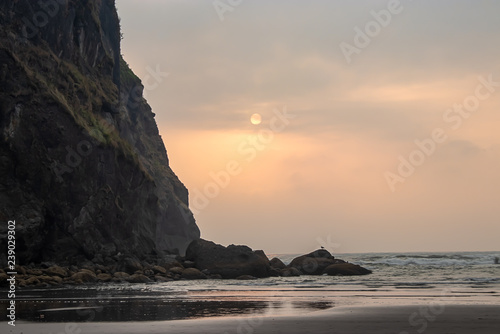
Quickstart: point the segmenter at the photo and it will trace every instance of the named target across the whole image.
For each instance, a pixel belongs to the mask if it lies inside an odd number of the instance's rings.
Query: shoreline
[[[164,333],[189,334],[202,333],[211,334],[252,333],[256,334],[281,333],[294,334],[315,333],[385,333],[409,334],[414,333],[453,333],[458,334],[467,333],[496,334],[500,325],[500,305],[488,305],[424,304],[422,305],[388,306],[364,306],[334,307],[327,310],[315,311],[299,316],[274,316],[270,315],[253,317],[243,316],[217,317],[183,320],[132,322],[58,323],[38,323],[21,321],[17,323],[16,331],[35,334],[62,333],[88,333],[117,334],[148,333],[157,334]],[[0,328],[6,328],[7,324],[3,323]]]

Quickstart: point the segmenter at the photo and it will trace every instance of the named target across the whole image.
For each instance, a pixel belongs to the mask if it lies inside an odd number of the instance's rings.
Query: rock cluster
[[[73,265],[69,266],[60,266],[54,263],[43,263],[39,266],[31,265],[23,267],[16,266],[16,280],[19,287],[46,287],[63,285],[113,283],[137,283],[166,282],[176,280],[221,279],[231,279],[248,280],[273,276],[288,277],[306,275],[369,275],[371,271],[362,267],[336,258],[327,251],[322,249],[293,259],[289,265],[285,265],[280,259],[276,258],[269,260],[263,251],[253,251],[250,247],[230,245],[226,247],[202,239],[191,242],[184,257],[169,257],[155,263],[141,262],[133,257],[124,257],[118,262],[106,265],[87,262],[78,267]],[[7,272],[11,270],[0,270],[0,286],[7,286]]]
[[[96,265],[89,262],[81,267],[71,266],[65,267],[50,263],[44,263],[39,268],[33,265],[25,266],[25,267],[17,265],[14,271],[18,273],[15,276],[18,287],[48,287],[64,285],[96,284],[103,283],[139,283],[162,282],[184,279],[202,279],[208,277],[195,268],[187,268],[180,262],[173,259],[169,262],[165,262],[161,264],[143,264],[132,258],[128,258],[120,265]],[[7,286],[7,280],[10,276],[5,273],[12,271],[7,269],[0,269],[0,286]]]
[[[232,245],[225,247],[203,239],[199,239],[192,242],[188,247],[186,253],[186,259],[193,261],[196,268],[208,275],[219,275],[223,278],[232,278],[247,279],[250,277],[260,278],[274,276],[285,276],[283,277],[306,275],[321,275],[325,274],[334,276],[339,275],[362,275],[371,274],[370,270],[354,264],[349,263],[343,260],[337,259],[326,250],[320,249],[308,254],[297,257],[287,266],[279,258],[268,259],[264,252],[259,250],[255,251],[246,246],[238,246]]]

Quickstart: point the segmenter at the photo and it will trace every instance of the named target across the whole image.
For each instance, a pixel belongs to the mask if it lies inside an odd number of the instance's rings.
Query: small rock
[[[181,275],[184,270],[184,268],[180,267],[172,267],[174,268],[170,268],[169,270],[171,273]]]
[[[236,278],[238,280],[253,280],[257,279],[256,277],[249,275],[242,275]]]
[[[109,274],[103,273],[101,273],[97,275],[97,279],[101,282],[109,282],[111,281],[113,277]]]
[[[272,268],[281,269],[285,269],[286,267],[282,260],[276,257],[270,260],[270,265]]]
[[[130,283],[146,283],[150,282],[150,280],[147,276],[140,274],[135,274],[133,275],[132,275],[125,280],[129,282]]]
[[[195,262],[187,260],[183,262],[183,266],[186,268],[194,268],[195,266]]]
[[[86,269],[82,269],[82,270],[72,275],[71,278],[72,281],[76,282],[80,280],[84,283],[95,282],[97,279],[96,275],[92,272],[91,271]]]
[[[373,272],[372,271],[362,267],[361,266],[349,263],[343,263],[339,264],[334,264],[327,267],[324,271],[324,273],[330,275],[335,276],[340,275],[344,276],[363,275],[370,274]]]
[[[284,269],[281,272],[281,276],[285,277],[300,276],[302,275],[301,271],[296,268],[292,267]]]
[[[116,272],[113,274],[113,278],[114,277],[118,279],[127,279],[130,275],[128,273],[122,272]]]
[[[191,280],[198,279],[205,279],[208,277],[196,268],[187,268],[182,272],[181,277],[183,279]]]
[[[169,282],[174,280],[171,278],[166,277],[157,275],[155,276],[154,277],[156,282],[162,283],[163,282]]]
[[[55,265],[45,269],[45,274],[52,276],[58,276],[63,278],[67,276],[68,275],[67,270],[59,266]]]
[[[16,271],[18,275],[25,275],[27,272],[25,268],[19,265],[16,265],[15,267],[15,271]]]
[[[207,277],[210,279],[221,279],[223,278],[222,275],[218,274],[212,274]]]
[[[39,269],[27,269],[27,274],[30,275],[38,276],[43,275],[43,271]]]
[[[142,265],[137,259],[131,258],[126,258],[123,263],[123,271],[128,272],[126,273],[132,274],[136,272],[137,271],[141,271],[143,270],[143,266]]]
[[[157,273],[161,274],[165,274],[163,275],[167,274],[167,270],[164,267],[156,265],[151,268],[152,269],[154,273],[159,274]]]

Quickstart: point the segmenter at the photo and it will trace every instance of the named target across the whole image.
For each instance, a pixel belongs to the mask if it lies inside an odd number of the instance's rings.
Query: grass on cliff
[[[60,59],[51,52],[40,47],[32,46],[21,48],[13,52],[12,48],[0,44],[2,48],[10,54],[20,68],[25,72],[36,99],[37,94],[41,100],[50,100],[57,104],[74,119],[75,123],[81,127],[86,133],[94,138],[103,145],[117,148],[127,158],[131,160],[145,172],[132,145],[120,137],[118,131],[113,127],[107,126],[107,122],[99,116],[104,104],[114,106],[119,104],[119,95],[118,88],[112,81],[111,77],[101,76],[97,73],[90,73],[85,75],[73,64]],[[125,68],[125,81],[139,80],[126,64],[126,68],[121,64],[120,69]],[[146,176],[150,177],[147,171]]]

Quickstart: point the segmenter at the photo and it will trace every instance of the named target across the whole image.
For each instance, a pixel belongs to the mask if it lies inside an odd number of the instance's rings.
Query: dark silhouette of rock
[[[249,275],[242,275],[235,278],[238,280],[253,280],[257,279],[256,277]]]
[[[134,274],[125,279],[130,283],[146,283],[150,282],[150,279],[146,276],[142,274]]]
[[[286,266],[283,262],[283,261],[276,257],[270,260],[270,265],[272,268],[281,269],[285,269],[286,267]]]
[[[85,269],[82,269],[82,270],[74,274],[70,277],[70,280],[79,283],[79,281],[83,282],[84,283],[91,283],[96,282],[97,278],[95,274],[95,273]],[[42,276],[39,276],[38,279],[43,282]]]
[[[181,278],[183,279],[192,280],[201,279],[205,279],[208,277],[199,270],[195,268],[188,268],[182,271]]]
[[[281,270],[281,276],[286,277],[301,276],[302,274],[302,273],[299,269],[292,267],[288,268],[286,268]]]
[[[199,238],[199,230],[189,209],[187,189],[173,172],[151,108],[143,97],[144,86],[121,56],[119,20],[113,0],[87,0],[79,1],[0,1],[0,134],[0,221],[16,220],[17,260],[21,263],[38,263],[49,261],[59,265],[79,264],[86,260],[107,264],[119,253],[133,255],[142,261],[172,253],[183,253],[190,242]],[[48,2],[57,7],[42,25],[33,22],[34,13],[45,15]],[[7,249],[6,224],[0,224],[0,249]],[[7,264],[3,250],[0,254],[0,267]]]
[[[51,267],[46,269],[45,272],[47,275],[54,276],[58,276],[63,278],[67,276],[68,275],[67,270],[59,266],[53,266]]]
[[[323,249],[319,249],[315,251],[305,255],[300,256],[292,260],[289,266],[298,269],[302,274],[309,275],[321,275],[326,267],[333,264],[338,263],[343,260],[336,260],[327,250]]]
[[[199,270],[207,270],[211,275],[218,274],[225,278],[235,278],[244,275],[249,275],[260,278],[265,277],[269,277],[270,266],[269,261],[263,252],[255,252],[250,248],[246,246],[238,246],[232,245],[225,247],[203,239],[199,239],[192,242],[188,247],[186,253],[186,259],[194,262],[196,266]]]
[[[331,265],[326,268],[325,267],[324,273],[330,275],[334,276],[341,275],[346,276],[371,274],[373,272],[372,271],[362,267],[361,266],[349,263],[338,263],[340,264],[335,264]]]

